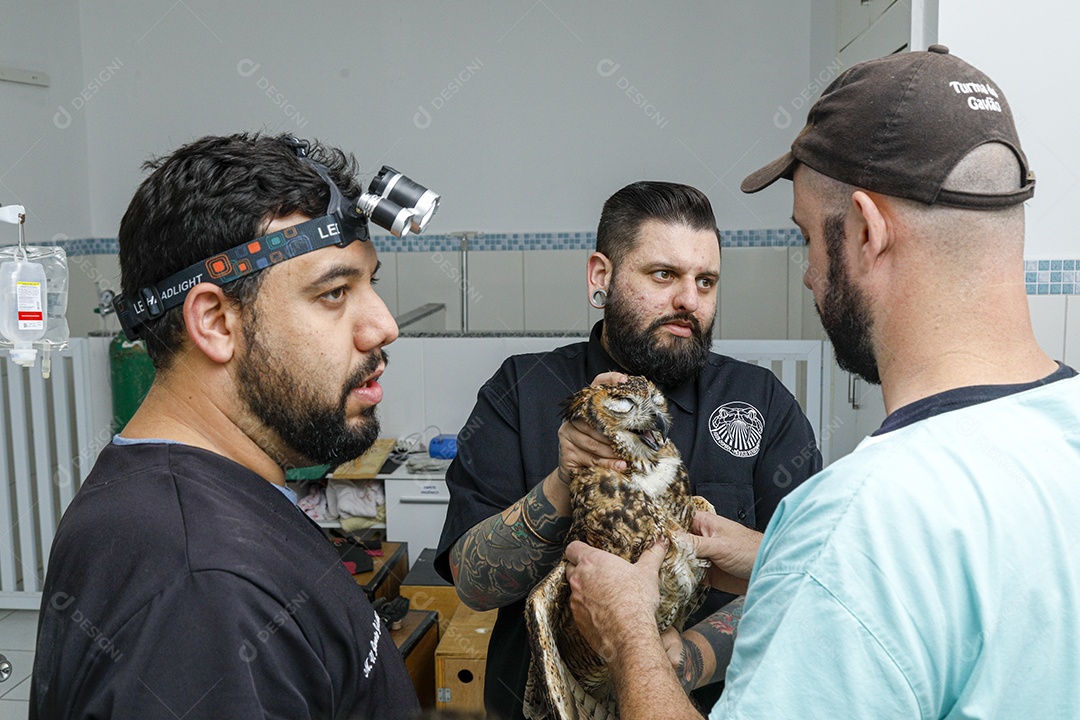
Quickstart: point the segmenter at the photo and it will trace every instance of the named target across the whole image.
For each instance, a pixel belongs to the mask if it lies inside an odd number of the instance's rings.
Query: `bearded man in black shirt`
[[[665,391],[673,421],[671,435],[688,468],[694,493],[706,497],[718,511],[707,531],[730,535],[730,546],[751,559],[756,553],[763,531],[782,497],[821,468],[821,458],[809,423],[793,397],[771,371],[710,352],[720,268],[720,236],[708,198],[693,187],[663,182],[638,182],[619,190],[605,204],[587,270],[589,301],[606,313],[587,340],[546,353],[512,356],[482,388],[447,476],[451,497],[435,567],[456,586],[462,601],[477,610],[500,608],[488,652],[484,699],[489,712],[500,718],[521,718],[529,655],[523,599],[561,558],[570,521],[568,481],[578,466],[617,462],[600,434],[578,425],[560,425],[559,402],[600,376],[617,379],[619,373],[645,375]],[[668,633],[664,643],[686,690],[702,687],[701,704],[711,708],[730,655],[742,601],[736,597],[746,582],[730,577],[724,587],[733,593],[713,592],[687,633]]]

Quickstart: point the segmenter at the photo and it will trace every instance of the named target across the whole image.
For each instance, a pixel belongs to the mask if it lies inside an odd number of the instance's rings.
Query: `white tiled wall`
[[[586,295],[587,250],[544,250],[540,251],[475,251],[469,254],[470,330],[493,332],[558,332],[585,336],[603,313],[590,307]],[[723,250],[716,337],[727,339],[825,339],[810,292],[802,286],[804,247],[727,248]],[[377,291],[395,316],[429,302],[446,303],[445,329],[460,330],[461,312],[460,258],[458,253],[383,252],[378,255],[383,265]],[[1048,354],[1073,366],[1080,365],[1080,295],[1028,296],[1036,338]],[[119,289],[119,270],[116,255],[69,257],[70,292],[68,318],[72,336],[82,336],[103,326],[96,313],[98,282]],[[110,317],[108,328],[116,330],[116,320]]]
[[[455,433],[462,428],[475,401],[476,393],[510,353],[506,351],[504,338],[428,338],[420,341],[424,365],[423,380],[425,389],[424,412],[426,421],[440,426],[443,432]],[[412,352],[412,347],[398,352]]]
[[[1066,319],[1066,306],[1069,296],[1055,296],[1041,295],[1028,297],[1031,313],[1033,330],[1037,341],[1042,349],[1053,359],[1062,360],[1065,353]]]
[[[512,251],[494,251],[470,252],[468,256],[468,328],[470,332],[488,331],[501,332],[525,330],[524,271],[523,267],[525,251]]]
[[[438,253],[410,252],[397,253],[398,286],[397,290],[399,315],[427,303],[442,303],[446,305],[446,321],[448,330],[461,330],[461,304],[460,263],[459,252]]]
[[[475,402],[477,391],[509,355],[545,351],[585,338],[579,337],[519,338],[400,338],[388,348],[392,361],[381,380],[386,396],[378,408],[383,437],[400,437],[436,426],[442,433],[456,433],[462,429]],[[425,441],[436,433],[433,427],[425,433]]]
[[[68,257],[69,286],[68,291],[68,310],[67,315],[69,327],[72,336],[85,336],[90,332],[104,329],[116,331],[120,326],[114,318],[109,318],[103,323],[101,316],[95,312],[99,305],[99,285],[119,293],[120,279],[118,255],[84,255]]]
[[[473,251],[468,254],[468,273],[469,331],[474,332],[519,332],[524,331],[585,333],[601,315],[599,311],[590,311],[586,295],[585,265],[590,252],[582,250],[563,250],[513,251]],[[461,292],[460,253],[383,252],[379,255],[384,265],[379,291],[395,315],[404,313],[426,303],[441,302],[447,305],[447,330],[461,330]]]
[[[377,254],[381,266],[377,274],[378,281],[375,287],[376,292],[383,300],[391,314],[395,316],[399,314],[397,293],[398,287],[397,253],[386,252]]]
[[[560,331],[586,336],[592,325],[602,317],[602,312],[587,305],[585,271],[589,250],[550,250],[546,251],[482,251],[470,253],[470,329],[476,331]],[[729,339],[826,339],[809,292],[802,284],[806,252],[802,248],[724,248],[715,337]],[[460,328],[460,285],[454,279],[459,271],[458,253],[384,253],[379,256],[384,265],[379,290],[394,314],[434,301],[447,303],[447,329]],[[1028,296],[1036,339],[1048,354],[1075,367],[1080,364],[1080,295]],[[91,274],[101,276],[116,275],[115,258],[101,256]],[[77,282],[89,286],[85,272],[78,282],[73,274],[73,295]]]
[[[590,252],[585,250],[539,250],[524,253],[525,331],[576,331],[586,334],[590,326],[587,294],[586,265]]]
[[[719,338],[724,339],[788,339],[788,276],[790,264],[787,247],[766,248],[727,248],[723,249],[719,297]]]
[[[421,353],[411,346],[419,347],[417,338],[400,338],[385,349],[390,358],[387,367],[379,381],[384,389],[384,399],[378,410],[382,430],[380,434],[385,437],[399,437],[422,430],[424,426],[423,417],[417,417],[416,408],[423,408],[425,399],[424,359]]]

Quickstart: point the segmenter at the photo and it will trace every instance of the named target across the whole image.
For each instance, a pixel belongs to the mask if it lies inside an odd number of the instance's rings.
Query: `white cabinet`
[[[910,43],[912,10],[909,2],[889,2],[882,0],[861,4],[856,0],[840,0],[838,4],[838,32],[848,33],[838,35],[839,57],[844,67],[849,67],[860,62],[880,57],[907,49]],[[868,22],[856,35],[850,37],[850,32],[859,27],[864,19]],[[853,17],[858,21],[844,20]]]
[[[860,0],[837,0],[836,6],[837,26],[837,50],[845,47],[860,35],[867,31],[872,21],[872,11],[869,3],[865,3]]]
[[[1072,295],[1067,298],[1067,307],[1065,333],[1065,338],[1062,361],[1075,368],[1080,366],[1080,295]],[[1033,323],[1036,319],[1033,312]]]
[[[1034,336],[1041,349],[1053,359],[1075,365],[1077,359],[1068,357],[1072,353],[1065,353],[1069,334],[1068,329],[1070,315],[1069,310],[1073,310],[1077,304],[1074,300],[1077,296],[1055,295],[1027,295]]]
[[[444,476],[435,474],[410,474],[404,465],[391,474],[377,476],[383,480],[386,499],[386,523],[387,541],[408,542],[410,566],[424,549],[437,547],[446,514],[449,496]]]
[[[850,453],[863,439],[877,430],[886,417],[884,402],[880,386],[871,384],[839,368],[834,359],[831,364],[832,372],[831,415],[827,423],[823,422],[821,444],[829,443],[828,462],[833,462]]]

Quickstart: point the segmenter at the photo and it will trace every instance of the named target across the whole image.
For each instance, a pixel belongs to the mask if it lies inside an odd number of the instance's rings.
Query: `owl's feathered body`
[[[568,420],[582,419],[602,432],[629,467],[622,472],[596,467],[581,471],[571,481],[572,524],[566,541],[580,540],[633,562],[660,538],[668,538],[669,548],[660,570],[660,605],[655,619],[661,632],[673,626],[681,631],[688,616],[701,604],[708,589],[701,584],[705,564],[694,556],[692,547],[678,539],[677,534],[689,530],[695,509],[713,509],[703,498],[691,498],[688,475],[677,447],[666,437],[670,424],[663,395],[645,378],[635,377],[623,384],[586,387],[567,401],[563,417]],[[616,699],[604,660],[593,651],[577,629],[570,610],[565,559],[529,594],[526,616],[533,651],[525,700],[525,716],[536,719],[549,717],[603,719],[617,717]]]

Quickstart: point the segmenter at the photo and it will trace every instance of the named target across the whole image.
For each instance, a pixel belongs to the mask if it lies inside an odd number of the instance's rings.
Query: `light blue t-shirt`
[[[1080,718],[1080,376],[1011,395],[944,413],[866,440],[855,450],[792,492],[780,505],[767,530],[754,569],[725,690],[710,718]]]

